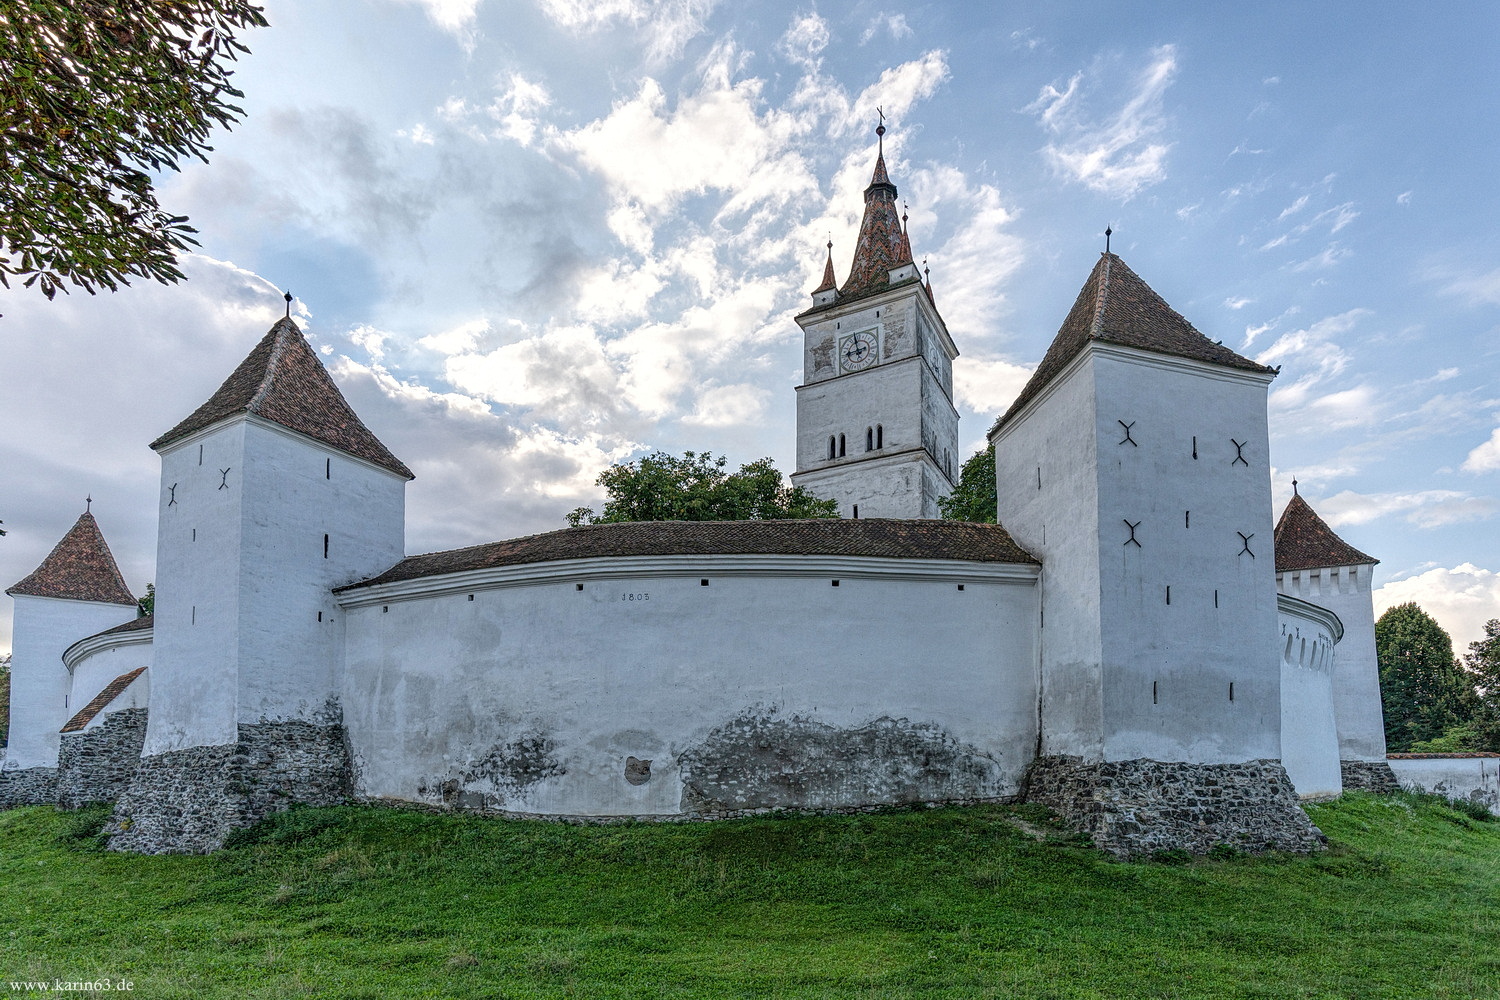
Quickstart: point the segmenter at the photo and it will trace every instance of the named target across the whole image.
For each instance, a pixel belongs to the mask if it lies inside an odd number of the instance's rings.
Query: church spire
[[[827,246],[828,253],[822,280],[819,286],[813,290],[812,294],[814,295],[835,290],[836,286],[836,278],[831,255],[832,241],[830,236]]]
[[[871,181],[864,192],[865,209],[849,277],[837,295],[841,300],[874,293],[889,288],[891,271],[912,261],[911,249],[896,202],[898,189],[890,180],[883,155],[884,117],[881,112],[881,121],[876,130],[878,142],[877,157]]]

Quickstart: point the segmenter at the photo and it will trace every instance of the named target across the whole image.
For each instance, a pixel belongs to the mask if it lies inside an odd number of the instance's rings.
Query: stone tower
[[[1334,613],[1345,627],[1334,663],[1333,704],[1343,787],[1393,791],[1396,782],[1386,758],[1384,724],[1374,637],[1372,574],[1377,561],[1342,540],[1297,492],[1294,481],[1294,495],[1282,513],[1275,530],[1275,566],[1278,592],[1320,606]]]
[[[404,555],[404,487],[413,474],[360,422],[293,321],[280,319],[206,403],[150,445],[161,457],[152,699],[141,770],[119,805],[117,821],[129,820],[115,847],[191,850],[214,846],[231,816],[240,821],[290,799],[314,802],[342,798],[349,780],[338,697],[344,622],[330,588],[375,575]],[[251,760],[255,781],[236,773]]]
[[[1230,839],[1245,833],[1264,846],[1304,847],[1313,833],[1279,762],[1281,711],[1265,389],[1276,373],[1202,336],[1114,254],[1103,254],[1031,380],[989,434],[996,456],[999,519],[1021,545],[1044,561],[1040,639],[1042,737],[1031,780],[1032,795],[1081,820],[1103,847],[1141,821],[1140,804],[1149,801],[1165,840]],[[1232,805],[1240,786],[1247,801],[1262,801],[1268,784],[1281,795],[1275,823],[1263,823],[1253,808],[1196,813],[1181,831],[1171,828],[1187,814],[1149,788],[1163,781],[1193,798],[1212,786]]]
[[[0,806],[55,802],[60,730],[79,705],[69,705],[70,677],[62,653],[77,640],[120,624],[136,616],[136,600],[127,587],[92,513],[84,512],[35,571],[6,591],[14,600],[14,640],[11,683],[9,744],[4,753],[4,770],[0,772]]]
[[[837,500],[843,517],[937,518],[937,499],[950,493],[957,474],[957,412],[953,403],[952,362],[958,353],[916,265],[884,159],[882,125],[876,130],[880,141],[872,179],[864,194],[864,215],[848,279],[837,288],[830,245],[823,281],[812,294],[814,305],[796,318],[804,334],[804,383],[797,387],[797,460],[792,481],[819,496]]]

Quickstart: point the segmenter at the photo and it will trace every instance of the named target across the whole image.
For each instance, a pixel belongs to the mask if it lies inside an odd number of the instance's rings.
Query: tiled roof
[[[911,260],[911,250],[896,206],[897,188],[889,179],[884,161],[883,148],[878,154],[871,182],[864,192],[865,208],[849,277],[839,291],[839,300],[844,301],[877,293],[890,287],[889,271]]]
[[[495,567],[603,557],[756,554],[937,559],[993,563],[1037,563],[1000,525],[936,520],[862,519],[807,519],[789,520],[631,522],[582,526],[460,549],[408,557],[377,577],[338,590]]]
[[[60,733],[70,733],[83,731],[90,722],[131,684],[147,668],[143,666],[121,675],[113,680],[97,695],[71,718],[61,729]]]
[[[836,288],[836,277],[831,256],[832,240],[828,244],[828,253],[823,278],[819,286],[812,291],[814,295]]]
[[[1093,340],[1260,373],[1275,371],[1208,339],[1162,299],[1114,253],[1104,253],[1096,265],[1036,371],[1011,406],[992,428],[992,433],[1009,421]]]
[[[205,404],[150,445],[156,450],[237,413],[253,414],[410,479],[415,477],[375,436],[356,415],[292,319],[280,319]]]
[[[102,636],[133,632],[152,628],[154,624],[154,619],[152,615],[144,615],[86,637],[84,639],[90,639]]]
[[[134,605],[136,601],[127,586],[93,516],[85,512],[34,572],[6,591],[10,594],[124,605]]]
[[[1276,524],[1274,536],[1275,570],[1280,572],[1363,564],[1378,564],[1378,560],[1361,552],[1341,539],[1300,496],[1295,493]]]

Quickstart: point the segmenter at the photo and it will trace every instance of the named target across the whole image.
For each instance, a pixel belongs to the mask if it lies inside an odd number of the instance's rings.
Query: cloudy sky
[[[715,0],[355,0],[339,4],[268,0],[271,28],[254,33],[238,75],[248,119],[217,140],[212,162],[163,179],[163,202],[202,231],[184,283],[48,302],[33,293],[0,293],[0,583],[28,574],[81,512],[86,493],[133,590],[153,579],[157,458],[145,445],[207,398],[282,311],[281,289],[296,295],[295,315],[366,422],[418,475],[408,490],[408,551],[425,551],[560,527],[568,509],[598,500],[593,480],[605,466],[656,449],[722,452],[736,465],[768,455],[790,472],[801,337],[791,316],[810,303],[829,237],[843,279],[873,158],[877,105],[888,114],[887,161],[909,211],[915,255],[929,259],[937,302],[963,355],[954,365],[963,447],[975,450],[1048,345],[1114,226],[1114,250],[1204,333],[1283,371],[1269,394],[1277,511],[1298,477],[1303,495],[1353,544],[1379,558],[1377,606],[1417,599],[1466,644],[1500,608],[1500,243],[1494,190],[1499,22],[1494,4],[1347,4],[1033,3],[901,5],[724,4]],[[0,608],[0,651],[9,648],[9,612]]]

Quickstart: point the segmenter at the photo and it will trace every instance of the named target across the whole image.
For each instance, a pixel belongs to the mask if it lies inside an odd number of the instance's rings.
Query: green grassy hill
[[[1311,810],[1334,847],[1321,856],[1112,862],[1053,828],[1034,810],[990,807],[892,812],[848,817],[772,817],[710,824],[573,826],[366,808],[296,810],[250,832],[241,845],[207,857],[140,857],[102,853],[92,838],[104,814],[35,808],[0,813],[0,992],[26,980],[132,981],[134,997],[757,997],[986,997],[1005,998],[1308,997],[1387,998],[1500,996],[1500,823],[1481,822],[1427,798],[1354,796]]]

